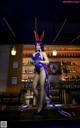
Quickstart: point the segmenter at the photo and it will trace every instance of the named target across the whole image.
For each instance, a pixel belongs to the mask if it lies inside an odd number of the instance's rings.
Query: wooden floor
[[[65,126],[69,128],[69,126],[71,126],[70,128],[74,128],[76,125],[76,128],[80,128],[80,106],[72,105],[61,105],[58,107],[61,107],[61,109],[70,113],[72,113],[72,111],[75,115],[75,117],[74,118],[70,118],[63,115],[59,113],[56,109],[51,106],[47,106],[47,108],[45,110],[44,115],[40,116],[38,116],[34,114],[36,111],[36,107],[31,106],[31,107],[26,110],[22,111],[23,112],[18,111],[19,107],[20,106],[6,106],[6,107],[4,106],[2,110],[0,108],[0,121],[7,121],[7,125],[11,127],[11,128],[14,127],[14,128],[18,125],[22,126],[21,127],[21,128],[25,128],[24,126],[25,124],[26,128],[48,128],[52,127],[51,128],[56,126],[60,126],[61,128],[64,127],[64,122],[65,124]]]

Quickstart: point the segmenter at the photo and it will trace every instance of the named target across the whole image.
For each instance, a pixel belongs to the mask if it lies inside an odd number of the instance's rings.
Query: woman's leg
[[[45,86],[46,74],[44,69],[42,68],[41,67],[40,74],[40,90],[41,88],[40,93],[40,100],[38,109],[38,113],[40,111],[43,105],[45,93]]]
[[[39,98],[38,94],[38,92],[37,88],[36,88],[39,80],[39,76],[36,72],[34,79],[32,87],[34,92],[34,96],[36,96],[37,102]]]

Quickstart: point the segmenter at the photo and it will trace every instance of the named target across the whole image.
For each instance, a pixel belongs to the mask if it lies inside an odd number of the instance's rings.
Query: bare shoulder
[[[42,52],[43,59],[44,58],[48,58],[46,52]]]
[[[43,52],[42,54],[44,59],[46,62],[46,64],[49,64],[49,60],[47,55],[46,52]]]
[[[35,55],[35,51],[34,53],[31,54],[34,55]]]
[[[33,56],[37,55],[36,54],[36,52],[32,53]]]
[[[45,56],[47,55],[46,52],[42,52],[42,55]]]

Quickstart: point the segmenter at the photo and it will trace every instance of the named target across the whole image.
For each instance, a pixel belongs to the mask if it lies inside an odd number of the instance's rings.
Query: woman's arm
[[[45,59],[39,62],[46,64],[49,64],[49,60],[46,53],[44,52],[42,52],[42,57]]]

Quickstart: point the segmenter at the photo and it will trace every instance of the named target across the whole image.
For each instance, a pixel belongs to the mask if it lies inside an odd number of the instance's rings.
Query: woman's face
[[[37,43],[36,46],[36,51],[39,51],[41,48],[39,43]]]

